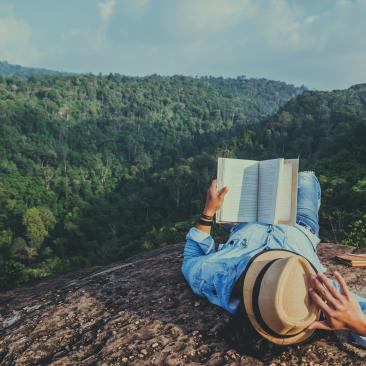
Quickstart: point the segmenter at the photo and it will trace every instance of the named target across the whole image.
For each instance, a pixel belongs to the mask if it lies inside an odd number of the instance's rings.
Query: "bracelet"
[[[203,218],[211,220],[213,217],[214,216],[209,216],[202,213],[201,212],[201,217],[203,217]]]
[[[198,223],[205,226],[212,226],[213,224],[213,220],[206,220],[200,217],[198,220]]]
[[[208,219],[204,217],[201,215],[198,217],[204,221],[211,222],[213,222],[213,218]]]

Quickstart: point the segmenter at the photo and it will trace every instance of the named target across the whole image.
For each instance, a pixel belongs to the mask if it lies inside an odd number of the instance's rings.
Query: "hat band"
[[[267,325],[262,316],[260,310],[258,301],[261,284],[263,278],[265,274],[272,264],[282,258],[276,258],[265,265],[259,273],[256,279],[253,287],[252,298],[252,302],[253,312],[256,319],[265,332],[273,336],[279,338],[288,338],[293,337],[303,332],[303,330],[295,334],[287,335],[277,333]]]

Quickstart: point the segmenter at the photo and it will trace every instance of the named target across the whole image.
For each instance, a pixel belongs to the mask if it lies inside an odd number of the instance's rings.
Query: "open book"
[[[260,222],[270,224],[283,224],[294,225],[296,221],[298,177],[298,159],[283,159],[283,158],[261,161],[226,158],[218,158],[217,181],[218,190],[227,185],[229,190],[225,197],[223,204],[216,214],[216,223],[233,222]]]

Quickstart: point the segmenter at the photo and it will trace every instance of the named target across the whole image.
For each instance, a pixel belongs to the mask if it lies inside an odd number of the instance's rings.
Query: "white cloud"
[[[0,3],[0,59],[9,61],[13,63],[26,64],[30,65],[39,58],[40,55],[38,50],[32,45],[31,39],[32,31],[30,26],[24,21],[15,17],[13,7],[4,3]]]
[[[308,16],[306,16],[304,20],[304,24],[311,24],[315,22],[318,18],[318,16],[312,15]]]
[[[0,16],[3,17],[6,15],[8,15],[6,16],[12,15],[13,9],[11,5],[4,3],[0,3]]]
[[[40,45],[43,51],[41,59],[47,61],[47,66],[75,71],[114,72],[136,75],[144,75],[153,73],[168,74],[204,74],[232,76],[245,74],[254,77],[265,77],[320,88],[346,87],[354,83],[366,81],[366,36],[366,0],[325,0],[321,1],[277,0],[95,0],[93,10],[97,18],[97,24],[84,15],[82,21],[63,29],[63,35],[52,43]],[[6,32],[17,33],[19,38],[15,43],[30,45],[31,30],[12,15],[3,16],[0,7],[0,18],[10,18],[19,23],[7,22]],[[11,35],[1,36],[2,41]],[[14,45],[13,53],[17,51]]]
[[[73,28],[62,34],[61,37],[62,42],[58,48],[59,49],[54,51],[63,54],[74,53],[74,55],[95,55],[100,54],[106,52],[113,52],[113,49],[109,49],[110,43],[106,37],[105,31],[104,27],[98,27],[94,29],[89,29]]]
[[[105,0],[105,1],[98,3],[99,12],[102,22],[106,23],[109,22],[109,21],[113,15],[115,8],[117,4],[117,0]]]
[[[360,35],[366,33],[365,23],[360,15],[366,11],[366,1],[362,0],[333,2],[329,0],[310,6],[308,2],[279,0],[186,0],[182,1],[162,0],[117,0],[104,2],[104,26],[98,30],[81,31],[74,39],[79,39],[79,51],[97,56],[100,51],[100,60],[107,59],[103,71],[118,71],[129,74],[147,74],[151,73],[170,74],[178,73],[191,74],[237,75],[242,74],[283,80],[300,84],[304,83],[312,87],[320,87],[323,82],[329,86],[333,77],[333,85],[350,85],[359,76],[361,83],[363,75],[361,64],[365,58],[365,42]],[[350,48],[346,56],[342,52],[342,47]]]
[[[178,5],[177,13],[181,14],[175,19],[183,25],[182,30],[191,32],[201,30],[214,32],[219,31],[245,21],[254,17],[258,13],[259,9],[255,2],[248,0],[202,0],[198,1],[194,0],[185,0]]]

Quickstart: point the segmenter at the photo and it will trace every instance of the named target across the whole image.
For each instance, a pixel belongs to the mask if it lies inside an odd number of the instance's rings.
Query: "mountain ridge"
[[[17,76],[21,78],[26,78],[40,76],[63,75],[68,74],[63,72],[43,68],[31,67],[27,67],[16,64],[9,63],[4,60],[0,60],[0,76],[6,77]]]

